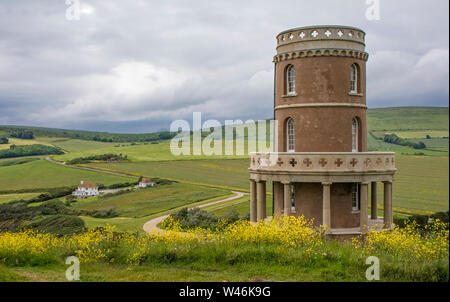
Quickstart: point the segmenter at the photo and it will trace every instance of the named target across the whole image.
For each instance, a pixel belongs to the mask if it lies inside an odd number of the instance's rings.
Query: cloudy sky
[[[370,56],[367,66],[367,100],[370,108],[393,106],[448,106],[449,90],[449,0],[380,0],[380,21],[370,21],[366,19],[367,0],[188,0],[81,0],[80,19],[71,21],[66,19],[67,0],[0,0],[0,124],[25,125],[118,132],[148,132],[169,128],[171,121],[178,119],[192,119],[192,112],[201,111],[205,119],[262,119],[272,116],[273,96],[273,56],[275,52],[275,36],[283,30],[295,27],[320,24],[338,24],[360,27],[367,33],[366,42]]]

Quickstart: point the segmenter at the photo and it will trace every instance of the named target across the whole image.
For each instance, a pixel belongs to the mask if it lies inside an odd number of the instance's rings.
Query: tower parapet
[[[348,50],[352,50],[364,53],[365,49],[365,32],[362,30],[357,28],[345,26],[337,26],[325,25],[323,26],[311,26],[292,29],[284,31],[277,35],[277,55],[299,51],[325,49]]]

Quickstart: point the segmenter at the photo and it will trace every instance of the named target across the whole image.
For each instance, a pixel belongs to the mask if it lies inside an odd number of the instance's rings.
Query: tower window
[[[287,146],[286,151],[289,152],[295,152],[295,127],[294,120],[291,118],[289,118],[286,123],[286,138]]]
[[[289,65],[286,70],[286,91],[288,95],[296,94],[295,93],[295,89],[296,73],[295,68],[293,65]]]
[[[352,211],[359,211],[360,209],[360,185],[356,183],[353,183],[352,186]]]
[[[291,200],[291,210],[294,211],[295,211],[295,187],[293,184],[290,186]]]
[[[358,91],[358,68],[357,64],[352,64],[350,68],[350,93],[355,93],[355,95]]]
[[[358,152],[358,145],[359,125],[358,120],[357,118],[353,118],[352,121],[352,152]]]

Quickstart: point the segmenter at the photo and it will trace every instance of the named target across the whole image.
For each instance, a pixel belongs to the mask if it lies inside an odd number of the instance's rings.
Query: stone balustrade
[[[250,153],[250,171],[257,172],[274,172],[313,173],[351,172],[359,173],[363,172],[390,172],[395,173],[395,153],[391,152],[364,152],[352,153],[348,152],[336,153]]]

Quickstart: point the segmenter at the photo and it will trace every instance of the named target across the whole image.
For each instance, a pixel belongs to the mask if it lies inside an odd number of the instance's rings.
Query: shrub
[[[33,220],[25,226],[39,232],[47,233],[51,233],[61,235],[67,235],[81,232],[85,230],[85,225],[83,220],[78,217],[74,216],[64,215],[49,215],[47,216],[39,217]]]
[[[383,141],[389,143],[405,146],[413,147],[415,149],[425,149],[426,147],[426,145],[422,142],[416,142],[418,143],[402,138],[398,137],[395,133],[391,133],[393,134],[385,135]]]
[[[449,211],[445,212],[438,212],[430,216],[433,220],[438,220],[444,223],[449,223]]]
[[[34,135],[32,131],[28,130],[15,130],[17,131],[13,131],[10,135],[11,137],[23,139],[34,139]]]
[[[414,215],[402,218],[395,217],[394,219],[394,223],[400,228],[404,228],[411,224],[412,223],[414,223],[415,227],[419,229],[425,229],[425,228],[428,224],[429,220],[429,216],[416,214]]]
[[[105,161],[110,162],[119,161],[123,161],[127,160],[127,155],[123,156],[122,154],[116,155],[118,154],[107,153],[109,154],[94,155],[85,157],[81,157],[75,158],[67,162],[67,164],[71,165],[88,163],[92,161]]]
[[[221,217],[210,213],[199,208],[187,209],[189,208],[184,208],[179,211],[171,215],[171,223],[176,223],[179,228],[183,230],[192,230],[198,228],[215,232],[222,231],[228,226],[240,220],[237,211],[231,211]],[[171,228],[166,224],[162,223],[161,226],[167,228]]]
[[[49,200],[37,206],[29,206],[25,203],[13,203],[0,205],[0,231],[17,231],[28,224],[29,222],[38,217],[48,215],[72,215],[77,216],[82,212],[66,207],[60,200]]]
[[[57,155],[64,154],[64,153],[60,148],[38,144],[31,145],[20,145],[22,146],[11,145],[9,149],[4,150],[0,150],[0,158],[9,158],[26,156],[41,155],[49,155],[53,154]]]
[[[112,208],[107,208],[86,212],[87,215],[97,218],[111,218],[119,216],[119,212],[118,211],[115,207],[110,207]]]
[[[393,231],[383,232],[370,232],[352,240],[354,247],[362,250],[367,254],[372,256],[375,251],[384,252],[397,257],[403,257],[415,261],[437,259],[449,256],[449,243],[448,245],[449,235],[448,225],[439,221],[431,225],[427,225],[421,230],[422,226],[418,226],[415,220],[411,219],[403,228],[396,226]],[[423,216],[418,221],[423,221]]]

